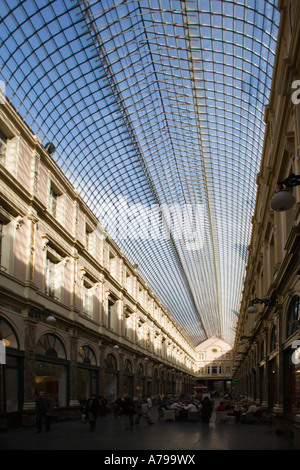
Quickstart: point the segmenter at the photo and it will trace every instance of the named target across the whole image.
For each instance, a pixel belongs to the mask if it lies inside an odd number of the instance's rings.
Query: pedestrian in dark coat
[[[133,400],[128,396],[126,396],[122,402],[121,408],[121,412],[124,417],[125,421],[125,425],[126,429],[132,428],[134,425],[134,416],[136,412]]]
[[[39,434],[42,430],[42,425],[44,421],[45,424],[45,428],[46,432],[49,432],[50,430],[51,405],[51,401],[45,395],[43,391],[40,391],[39,395],[36,401],[36,417],[37,431]]]
[[[208,424],[210,420],[213,409],[212,404],[208,397],[205,397],[202,402],[201,413],[202,422],[206,424]]]
[[[90,425],[90,430],[91,432],[95,431],[96,422],[99,411],[99,400],[97,399],[95,394],[92,394],[86,405],[86,418]]]

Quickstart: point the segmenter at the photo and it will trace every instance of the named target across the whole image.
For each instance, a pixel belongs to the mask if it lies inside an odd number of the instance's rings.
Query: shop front
[[[2,349],[0,369],[0,430],[9,427],[20,425],[22,420],[22,416],[23,376],[23,361],[24,355],[20,350],[19,342],[13,326],[4,318],[0,315],[0,339],[2,342]]]
[[[118,395],[119,373],[117,365],[117,360],[113,354],[109,353],[105,360],[105,371],[104,380],[103,395],[107,401],[109,406],[113,405]]]

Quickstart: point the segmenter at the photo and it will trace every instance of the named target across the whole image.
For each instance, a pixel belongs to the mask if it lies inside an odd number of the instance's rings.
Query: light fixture
[[[239,345],[243,345],[244,343],[243,339],[244,341],[244,339],[248,340],[252,340],[256,337],[254,336],[250,336],[242,335],[239,342],[238,343]]]
[[[117,350],[121,348],[119,347],[117,344],[113,346],[113,349]]]
[[[46,318],[46,322],[53,325],[54,324],[56,323],[56,318],[51,314]]]
[[[256,313],[257,311],[257,307],[256,309],[255,304],[263,304],[266,306],[271,307],[275,305],[277,301],[276,296],[271,296],[271,298],[269,299],[262,299],[256,298],[250,301],[250,304],[247,310],[247,313],[252,314]]]
[[[300,185],[300,175],[291,174],[288,178],[278,183],[280,187],[279,191],[273,196],[270,202],[271,209],[278,212],[285,211],[293,207],[295,203],[295,199],[293,195],[286,190],[285,187],[289,188]]]

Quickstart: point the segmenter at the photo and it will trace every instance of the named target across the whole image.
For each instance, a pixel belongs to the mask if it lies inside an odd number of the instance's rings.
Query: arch
[[[117,363],[117,361],[115,357],[112,353],[110,353],[106,356],[105,361],[105,368],[107,369],[118,370]]]
[[[144,368],[142,364],[140,363],[139,362],[137,369],[137,375],[139,376],[143,376],[144,374]]]
[[[296,295],[292,297],[292,298],[287,310],[286,321],[286,339],[290,337],[299,330],[300,312],[300,295]]]
[[[91,365],[96,366],[97,364],[97,360],[96,355],[94,351],[91,347],[87,345],[84,345],[80,347],[78,351],[78,362],[80,362],[85,365]]]
[[[124,372],[129,373],[133,373],[133,369],[132,362],[131,363],[130,359],[126,359],[124,362]]]
[[[36,346],[36,353],[39,354],[61,359],[66,359],[66,351],[64,345],[62,341],[56,334],[52,333],[44,333],[38,340]]]
[[[16,333],[13,327],[10,322],[3,318],[5,317],[0,316],[0,338],[4,343],[6,347],[8,347],[16,349],[20,349],[19,341]]]

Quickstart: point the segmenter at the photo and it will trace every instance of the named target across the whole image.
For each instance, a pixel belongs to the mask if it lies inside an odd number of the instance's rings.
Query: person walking
[[[128,429],[132,428],[134,425],[134,416],[136,413],[133,401],[129,396],[126,396],[123,401],[121,407],[121,412],[125,422],[125,428]]]
[[[145,396],[141,399],[143,400],[138,401],[137,408],[137,416],[135,422],[137,424],[139,424],[141,419],[144,418],[145,418],[149,425],[154,424],[150,416],[149,411],[150,407],[146,396]]]
[[[95,431],[97,417],[99,412],[99,400],[97,399],[95,394],[92,394],[86,405],[86,416],[87,420],[89,423],[90,427],[90,431],[93,432]]]
[[[207,395],[203,400],[202,402],[201,413],[202,422],[206,424],[208,424],[210,420],[213,409],[212,404]]]
[[[37,433],[41,433],[42,431],[42,427],[44,421],[45,427],[45,431],[48,432],[50,431],[51,406],[51,400],[46,397],[44,392],[40,391],[38,397],[36,401],[36,417]]]

